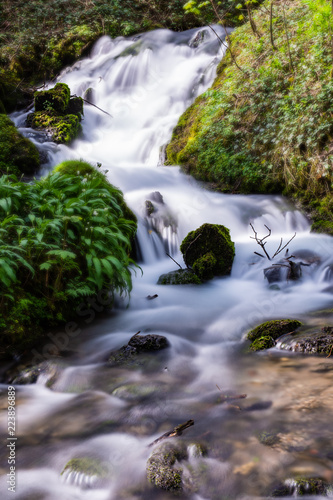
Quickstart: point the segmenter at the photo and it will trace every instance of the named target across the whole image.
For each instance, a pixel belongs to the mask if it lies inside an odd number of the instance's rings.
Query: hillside
[[[197,99],[194,103],[180,118],[167,151],[168,164],[180,164],[185,171],[202,180],[209,182],[214,189],[234,193],[283,193],[300,200],[311,214],[315,222],[313,229],[322,230],[333,234],[332,194],[333,127],[332,123],[333,97],[332,64],[333,60],[331,43],[332,21],[331,5],[328,0],[307,1],[303,0],[289,1],[273,1],[272,19],[270,24],[271,2],[265,2],[255,14],[254,19],[258,34],[254,33],[249,23],[237,28],[231,36],[232,57],[229,51],[219,65],[218,74],[213,87]]]

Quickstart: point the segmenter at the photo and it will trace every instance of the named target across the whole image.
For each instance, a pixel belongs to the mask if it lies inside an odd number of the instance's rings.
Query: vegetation
[[[131,239],[136,231],[135,221],[124,218],[122,193],[109,183],[103,175],[87,163],[71,161],[61,165],[47,177],[33,184],[20,183],[13,175],[0,177],[0,229],[1,235],[0,258],[0,308],[1,318],[0,327],[2,347],[27,347],[36,342],[46,328],[58,325],[73,317],[73,312],[85,297],[95,297],[101,289],[107,294],[130,292],[131,286],[130,266],[134,263],[129,256]],[[84,176],[80,174],[81,169],[85,172]]]
[[[182,165],[183,169],[222,191],[237,193],[282,193],[299,198],[315,214],[315,220],[332,221],[332,133],[333,92],[331,35],[333,31],[331,5],[328,0],[289,0],[264,3],[252,16],[258,33],[253,32],[251,22],[240,27],[230,36],[233,55],[229,51],[218,67],[218,74],[213,87],[199,97],[180,119],[167,150],[168,163]]]
[[[0,114],[0,176],[3,174],[13,174],[20,176],[23,174],[32,174],[39,168],[40,164],[39,152],[32,142],[25,138],[19,133],[14,124],[5,114]]]

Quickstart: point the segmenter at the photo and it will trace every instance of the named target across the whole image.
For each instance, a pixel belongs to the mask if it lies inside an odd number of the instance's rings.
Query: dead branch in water
[[[194,423],[194,420],[188,420],[188,421],[175,427],[174,429],[165,433],[147,446],[150,447],[156,444],[157,444],[163,440],[172,437],[177,437],[181,435],[182,435],[183,431],[195,424]]]

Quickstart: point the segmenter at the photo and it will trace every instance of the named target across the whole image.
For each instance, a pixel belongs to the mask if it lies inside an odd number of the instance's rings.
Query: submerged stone
[[[66,465],[61,473],[65,481],[72,484],[79,485],[82,487],[91,487],[100,479],[107,477],[109,471],[105,464],[99,460],[88,457],[81,458],[75,458],[70,460]]]
[[[286,334],[279,340],[278,347],[282,350],[287,350],[295,352],[300,352],[306,354],[329,355],[333,354],[333,327],[324,327],[320,330]]]
[[[222,225],[212,224],[205,223],[201,226],[187,235],[180,246],[185,262],[188,267],[193,268],[194,272],[203,280],[211,279],[215,276],[230,275],[235,253],[234,243],[231,241],[229,229]]]
[[[173,285],[196,284],[200,284],[202,283],[199,277],[192,271],[188,269],[182,269],[184,270],[179,269],[179,270],[174,271],[161,275],[158,280],[157,284],[163,285],[167,285],[169,284]]]

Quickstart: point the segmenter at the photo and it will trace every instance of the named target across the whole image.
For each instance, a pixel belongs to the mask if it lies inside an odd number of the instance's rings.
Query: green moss
[[[250,350],[252,351],[256,351],[265,350],[275,346],[275,342],[273,338],[270,336],[265,335],[267,336],[262,336],[258,338],[251,343]]]
[[[1,174],[9,173],[13,173],[17,175],[26,174],[32,174],[40,167],[40,160],[38,150],[32,142],[22,136],[16,128],[12,121],[4,114],[0,115],[0,170]]]
[[[61,114],[65,114],[69,104],[70,96],[70,90],[67,84],[61,83],[57,83],[54,88],[48,90],[35,92],[34,96],[35,108],[36,112],[40,111],[43,112],[47,111],[51,109]]]
[[[247,340],[253,341],[260,338],[264,336],[268,336],[275,340],[284,334],[291,333],[302,325],[301,321],[296,320],[286,319],[280,320],[274,320],[266,322],[258,326],[252,330],[247,334]]]
[[[196,274],[203,280],[212,278],[213,276],[230,275],[235,253],[234,243],[231,241],[229,229],[222,225],[212,224],[204,224],[197,229],[189,233],[184,239],[180,247],[183,254],[184,260],[187,266],[192,267]]]
[[[157,284],[162,285],[178,285],[197,284],[201,284],[202,282],[196,274],[190,270],[179,270],[181,269],[175,271],[161,275],[158,280]]]
[[[269,19],[266,8],[254,12],[254,20],[261,37],[255,36],[249,23],[238,28],[231,34],[233,57],[228,53],[220,63],[214,85],[198,98],[180,118],[167,149],[168,164],[180,164],[185,171],[225,192],[258,193],[283,193],[290,196],[294,194],[303,202],[308,194],[308,206],[316,199],[318,212],[326,212],[320,219],[333,221],[333,209],[326,210],[321,200],[327,195],[332,201],[333,157],[332,153],[333,131],[330,110],[333,104],[333,83],[331,75],[331,48],[329,43],[330,19],[329,4],[322,0],[316,1],[297,0],[286,4],[288,23],[293,26],[290,36],[290,59],[284,28],[284,14],[282,4],[276,4],[272,23],[275,48],[271,44]],[[331,228],[326,224],[319,227],[331,234]]]
[[[108,471],[104,464],[101,461],[87,457],[82,458],[75,458],[70,460],[66,465],[61,473],[62,476],[67,470],[74,472],[81,473],[90,476],[106,477],[108,475]]]
[[[182,446],[173,444],[166,442],[159,446],[152,454],[149,458],[147,464],[147,480],[160,489],[175,492],[179,492],[183,490],[182,477],[183,472],[181,467],[175,467],[175,462],[187,458],[186,449]]]
[[[76,115],[54,116],[46,112],[39,111],[30,115],[28,123],[33,129],[44,130],[48,132],[54,142],[59,143],[67,144],[76,138],[81,130],[79,119]]]
[[[317,220],[319,221],[314,222],[311,227],[311,232],[320,233],[324,233],[333,236],[333,221],[321,220]]]
[[[258,439],[260,443],[266,446],[273,446],[279,442],[280,440],[277,434],[278,433],[267,431],[261,431],[257,436]]]

